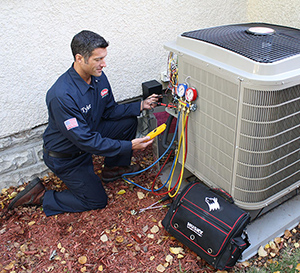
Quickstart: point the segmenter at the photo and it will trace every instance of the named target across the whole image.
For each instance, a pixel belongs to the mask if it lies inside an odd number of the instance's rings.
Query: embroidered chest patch
[[[103,98],[108,95],[108,89],[106,88],[102,90],[101,93],[100,93],[102,98]]]
[[[92,107],[91,104],[87,104],[87,105],[81,108],[82,113],[87,113],[91,108]]]

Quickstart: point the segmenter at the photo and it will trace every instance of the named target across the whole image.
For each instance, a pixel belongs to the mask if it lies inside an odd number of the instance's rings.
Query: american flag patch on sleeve
[[[68,130],[78,127],[78,123],[76,118],[71,118],[65,121],[64,122],[65,125],[67,130]]]

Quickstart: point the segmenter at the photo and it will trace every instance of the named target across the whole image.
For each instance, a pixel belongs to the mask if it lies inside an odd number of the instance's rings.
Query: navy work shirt
[[[111,88],[106,76],[103,71],[100,77],[91,76],[91,84],[87,84],[79,75],[72,66],[71,68],[61,75],[47,93],[46,100],[49,115],[48,124],[43,136],[44,141],[44,145],[47,150],[64,153],[75,153],[81,150],[93,154],[112,157],[118,155],[127,154],[131,152],[132,146],[131,141],[118,140],[102,137],[99,131],[102,119],[110,119],[117,120],[124,117],[137,116],[140,114],[140,102],[118,105],[115,101]]]

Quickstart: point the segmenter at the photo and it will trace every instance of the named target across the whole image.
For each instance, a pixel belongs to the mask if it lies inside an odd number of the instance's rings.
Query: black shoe
[[[45,191],[45,187],[44,186],[39,178],[36,178],[30,182],[25,188],[24,190],[17,194],[8,207],[7,210],[10,210],[14,208],[19,206],[32,205],[42,205],[42,203]]]
[[[123,174],[130,173],[134,173],[139,171],[142,169],[140,165],[138,164],[134,164],[136,165],[124,166],[108,167],[104,167],[101,174],[102,174],[102,181],[106,183],[114,181],[122,177]]]

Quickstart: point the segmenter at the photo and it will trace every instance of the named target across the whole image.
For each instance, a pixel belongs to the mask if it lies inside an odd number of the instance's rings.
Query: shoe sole
[[[107,183],[112,182],[121,178],[123,178],[121,177],[127,173],[125,173],[120,176],[111,178],[105,178],[101,177],[102,181],[105,183]],[[139,174],[133,174],[135,175],[130,175],[127,177],[133,177]]]
[[[12,209],[15,203],[26,194],[40,182],[42,181],[38,178],[33,179],[27,186],[26,186],[24,190],[19,193],[12,201],[9,205],[7,209],[8,210]]]
[[[117,177],[111,178],[106,178],[108,179],[101,178],[104,183],[114,182],[113,181],[123,178],[122,177],[122,175]],[[131,175],[127,177],[133,177],[137,175]]]
[[[107,183],[112,182],[116,180],[121,179],[123,175],[126,175],[128,173],[135,173],[140,171],[143,169],[140,167],[139,166],[137,170],[132,170],[122,174],[121,175],[110,178],[103,178],[101,175],[100,180],[101,178],[102,182]],[[128,177],[133,177],[139,174],[139,173],[136,174],[128,175]]]
[[[108,179],[101,178],[104,183],[107,183],[112,182],[122,177],[120,176],[121,177],[116,177]]]

